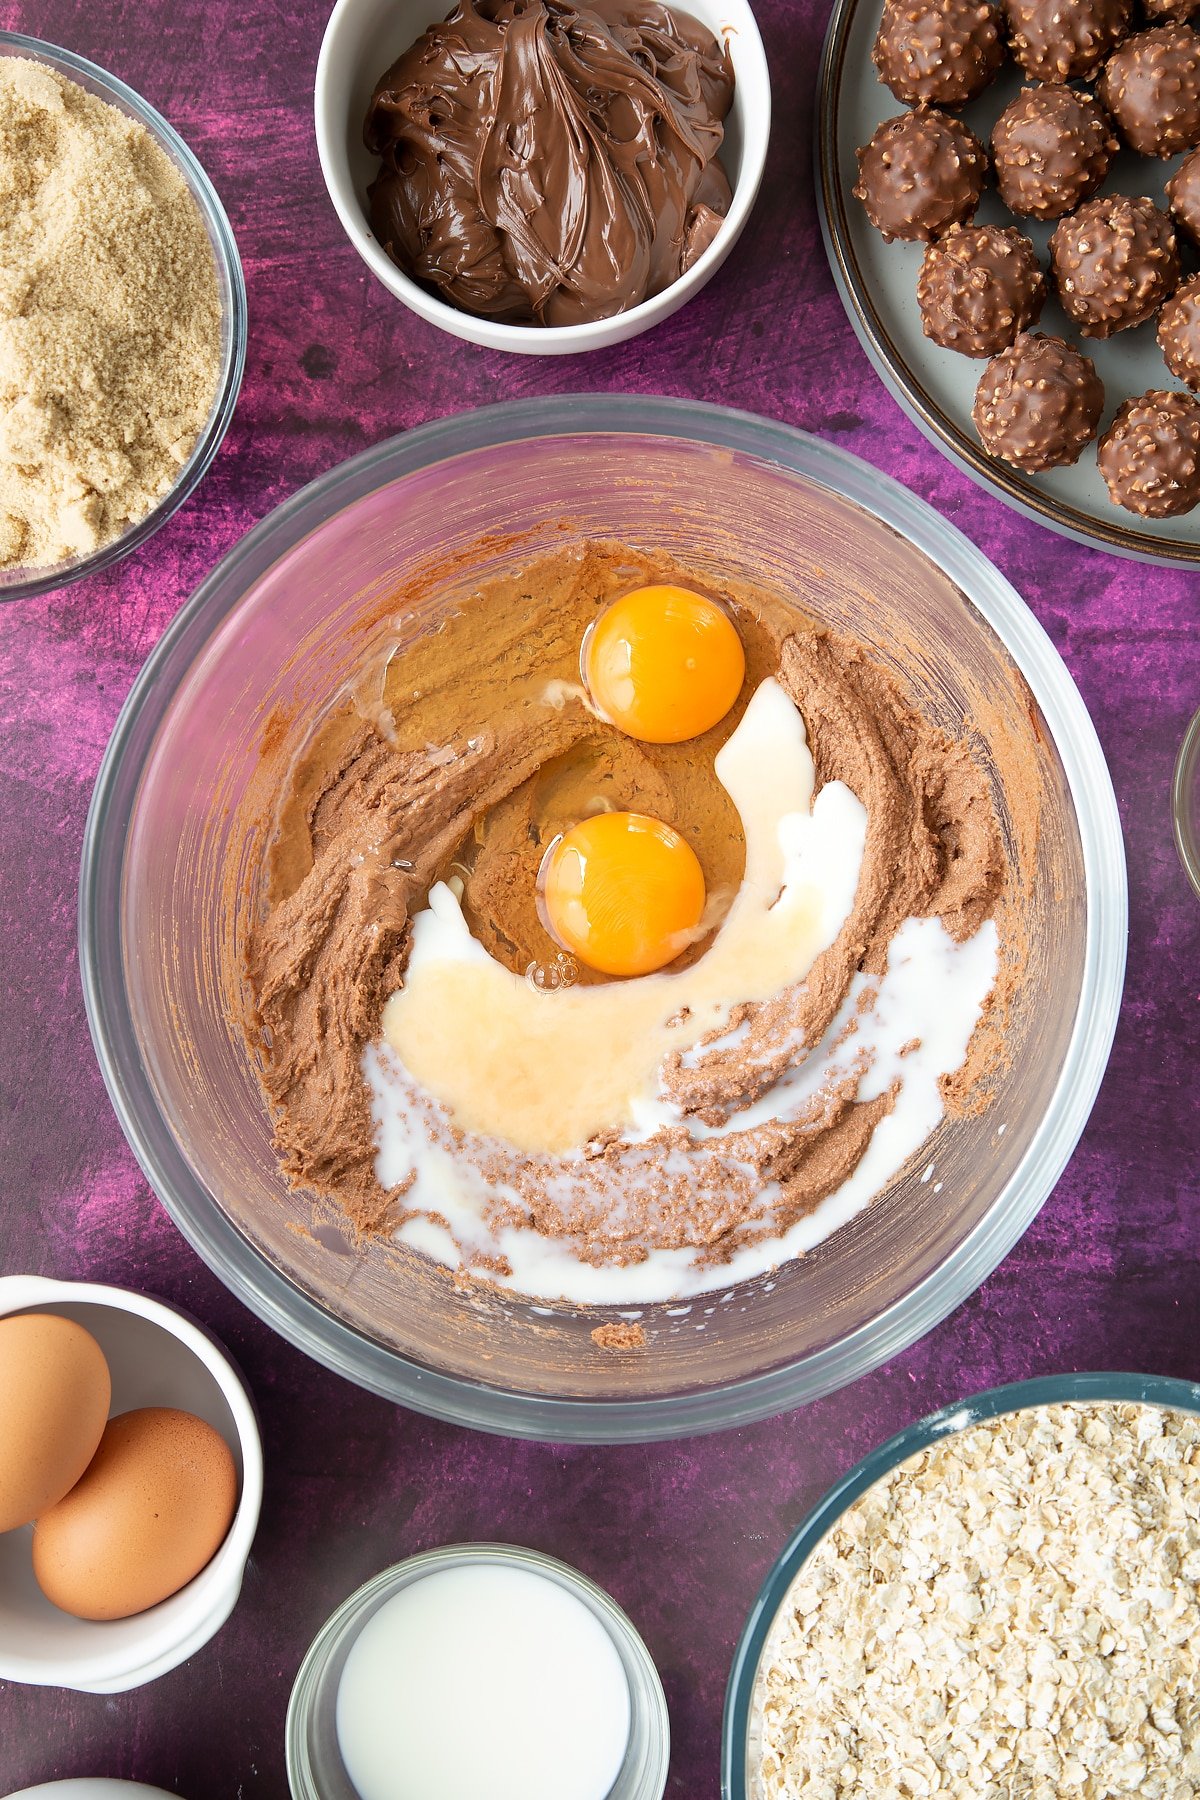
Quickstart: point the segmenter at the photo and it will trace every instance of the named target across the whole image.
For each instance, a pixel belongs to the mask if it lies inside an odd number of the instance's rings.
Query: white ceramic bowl
[[[379,166],[362,141],[362,125],[378,76],[432,24],[448,16],[453,0],[337,0],[324,35],[316,72],[314,101],[317,146],[326,186],[350,242],[384,286],[415,313],[450,334],[484,346],[525,354],[558,355],[595,349],[631,338],[673,314],[712,277],[731,251],[751,211],[763,173],[770,127],[771,91],[766,55],[748,0],[681,0],[680,7],[728,41],[737,85],[721,157],[734,192],[730,211],[716,238],[692,268],[668,289],[619,315],[599,322],[561,327],[524,326],[478,318],[444,302],[405,275],[387,255],[369,228],[365,193]]]
[[[178,1407],[204,1419],[222,1434],[232,1451],[239,1476],[239,1502],[229,1533],[211,1562],[183,1589],[154,1607],[126,1619],[100,1622],[76,1619],[51,1604],[36,1585],[30,1555],[31,1526],[0,1535],[0,1679],[96,1693],[124,1692],[156,1678],[186,1660],[217,1632],[236,1604],[260,1509],[263,1477],[261,1443],[253,1406],[242,1380],[218,1345],[197,1324],[165,1304],[125,1289],[14,1274],[0,1279],[0,1317],[32,1310],[50,1311],[76,1320],[94,1335],[106,1355],[112,1378],[112,1415],[149,1404]]]

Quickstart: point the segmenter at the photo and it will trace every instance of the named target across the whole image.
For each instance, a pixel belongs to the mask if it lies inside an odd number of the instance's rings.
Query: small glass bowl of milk
[[[655,1665],[629,1619],[604,1591],[571,1567],[534,1551],[505,1545],[471,1543],[419,1554],[381,1573],[350,1596],[325,1624],[304,1659],[291,1694],[286,1727],[287,1769],[293,1800],[515,1800],[662,1800],[669,1764],[669,1726],[665,1697]]]

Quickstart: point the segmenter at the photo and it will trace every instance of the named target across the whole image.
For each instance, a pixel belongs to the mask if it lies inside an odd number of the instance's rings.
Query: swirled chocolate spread
[[[610,317],[671,286],[714,240],[732,199],[718,156],[735,83],[728,54],[705,26],[652,0],[461,0],[445,21],[432,27],[380,77],[368,108],[363,138],[383,164],[369,190],[370,222],[377,239],[401,269],[465,312],[511,322],[561,327]]]

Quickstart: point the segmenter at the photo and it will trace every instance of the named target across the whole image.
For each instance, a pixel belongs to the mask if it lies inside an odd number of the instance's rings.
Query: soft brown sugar
[[[47,567],[96,550],[149,513],[171,488],[205,424],[216,390],[221,362],[221,310],[214,257],[203,219],[187,185],[147,129],[43,64],[19,58],[0,59],[0,567]]]

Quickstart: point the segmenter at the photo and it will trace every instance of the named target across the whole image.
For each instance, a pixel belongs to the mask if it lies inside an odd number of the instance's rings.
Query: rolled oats
[[[762,1755],[757,1800],[1057,1800],[1200,1800],[1200,1418],[1151,1406],[1091,1402],[1032,1408],[965,1429],[913,1456],[859,1498],[801,1568],[767,1639],[752,1715]]]

